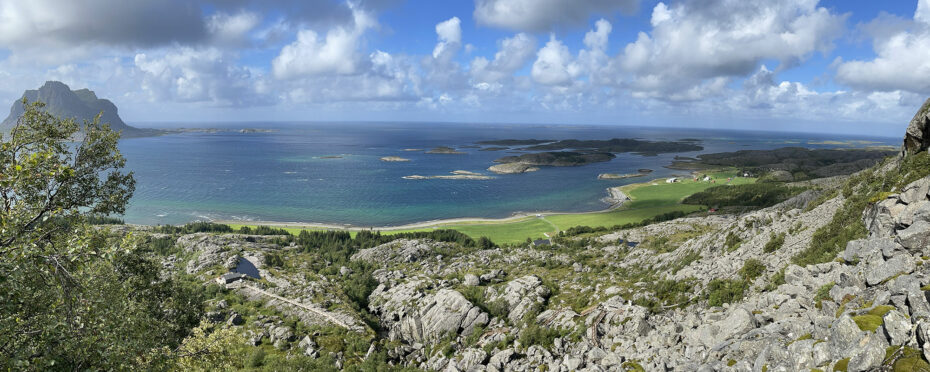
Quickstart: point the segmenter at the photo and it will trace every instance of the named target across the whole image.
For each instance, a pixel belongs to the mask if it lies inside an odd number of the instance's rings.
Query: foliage
[[[535,322],[528,322],[527,324],[522,330],[518,339],[523,347],[528,347],[534,345],[539,345],[549,350],[552,346],[555,338],[562,337],[566,333],[558,329],[544,327],[539,325]]]
[[[122,225],[125,223],[122,219],[114,217],[102,215],[90,215],[85,217],[86,223],[93,225]]]
[[[731,231],[726,235],[725,246],[727,252],[732,252],[739,248],[742,243],[742,239],[737,234]]]
[[[669,308],[679,308],[688,304],[694,291],[695,280],[692,278],[679,281],[666,279],[653,281],[646,284],[646,289],[654,293],[654,298],[644,297],[639,297],[633,301],[636,304],[647,308],[652,312],[656,313]]]
[[[205,322],[193,330],[192,335],[183,342],[179,349],[180,356],[176,361],[175,369],[186,371],[201,371],[232,370],[237,368],[242,354],[246,355],[244,348],[246,342],[233,328],[221,328],[213,330],[211,324]],[[250,355],[250,359],[255,358]]]
[[[222,224],[217,224],[204,221],[197,221],[180,226],[166,225],[161,225],[154,228],[155,232],[167,234],[187,234],[207,232],[210,233],[231,233],[235,231],[230,226]]]
[[[597,227],[583,226],[576,226],[559,232],[559,236],[574,236],[583,234],[614,231],[644,226],[660,222],[668,221],[683,217],[687,215],[687,213],[680,211],[673,211],[671,212],[665,213],[637,222],[620,225],[615,225],[610,227],[602,226]]]
[[[814,298],[816,308],[821,308],[821,304],[823,300],[830,299],[830,290],[835,286],[835,282],[830,282],[825,284],[818,289]]]
[[[705,291],[708,302],[708,306],[721,306],[726,303],[733,303],[742,299],[746,290],[748,289],[749,285],[747,281],[739,279],[715,279],[709,282]]]
[[[683,204],[702,205],[715,207],[738,206],[747,206],[763,208],[775,205],[800,193],[806,189],[799,187],[791,187],[778,183],[752,183],[754,184],[728,185],[715,186],[688,196],[682,202]]]
[[[749,259],[744,262],[743,266],[739,272],[740,276],[747,281],[751,281],[760,276],[765,272],[766,268],[764,264],[760,261],[756,259]]]
[[[141,368],[159,369],[169,362],[173,350],[198,322],[202,314],[202,286],[182,278],[161,278],[161,262],[150,258],[151,252],[171,250],[171,245],[164,242],[143,242],[132,235],[118,236],[90,226],[90,222],[116,222],[99,217],[122,213],[134,190],[133,174],[121,172],[125,162],[117,147],[118,135],[96,119],[81,126],[70,120],[58,119],[42,111],[42,104],[28,104],[26,111],[0,145],[0,189],[5,208],[0,209],[0,311],[0,370],[119,370]]]
[[[764,253],[770,253],[774,252],[779,249],[784,245],[786,234],[782,233],[777,234],[771,233],[769,241],[764,245],[763,250]]]
[[[292,235],[285,229],[278,228],[278,229],[267,226],[262,225],[254,228],[247,226],[243,226],[237,231],[242,234],[257,235]]]

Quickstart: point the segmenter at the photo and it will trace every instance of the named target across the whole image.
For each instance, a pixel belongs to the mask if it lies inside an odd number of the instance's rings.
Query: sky
[[[36,89],[48,80],[60,80],[75,89],[88,88],[115,102],[127,123],[262,121],[388,121],[589,124],[725,128],[865,134],[898,137],[930,92],[930,0],[665,0],[289,0],[273,1],[251,0],[0,0],[0,102],[13,102],[27,89]]]

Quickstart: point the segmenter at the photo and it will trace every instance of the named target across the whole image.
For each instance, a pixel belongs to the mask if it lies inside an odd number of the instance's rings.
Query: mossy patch
[[[846,358],[840,360],[835,363],[833,370],[835,372],[847,372],[848,366],[848,364],[850,360],[850,358]]]
[[[638,362],[634,361],[627,361],[622,364],[621,367],[624,371],[629,372],[645,372],[645,370]]]
[[[883,324],[883,319],[879,316],[868,314],[856,316],[852,318],[860,329],[864,331],[874,331]]]
[[[921,351],[909,347],[893,346],[886,349],[886,355],[882,365],[886,367],[891,367],[890,371],[899,372],[912,372],[916,371],[923,372],[930,372],[930,364],[923,359]]]

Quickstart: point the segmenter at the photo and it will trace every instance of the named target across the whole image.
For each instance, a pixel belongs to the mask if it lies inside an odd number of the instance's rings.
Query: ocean
[[[119,146],[138,184],[124,219],[133,224],[179,224],[199,220],[271,221],[337,224],[357,226],[392,226],[429,220],[468,217],[503,218],[519,212],[528,213],[547,211],[581,212],[605,209],[606,188],[688,172],[663,168],[677,156],[691,157],[704,153],[797,146],[816,148],[849,147],[834,142],[866,141],[871,145],[899,145],[900,139],[893,138],[797,133],[643,127],[572,125],[515,125],[420,123],[192,123],[188,127],[273,129],[272,132],[242,133],[233,130],[213,133],[192,132],[122,140]],[[515,154],[504,151],[480,151],[472,145],[481,140],[526,139],[592,139],[633,138],[649,140],[699,139],[704,151],[646,156],[620,153],[613,161],[576,167],[545,167],[537,172],[497,176],[485,170],[498,158]],[[444,176],[457,169],[495,176],[489,180],[403,179],[409,175]],[[646,177],[617,180],[597,180],[598,173],[634,173],[642,167],[655,170]],[[434,154],[404,149],[429,149],[439,146],[454,147],[466,155]],[[407,157],[409,162],[381,162],[383,156]]]

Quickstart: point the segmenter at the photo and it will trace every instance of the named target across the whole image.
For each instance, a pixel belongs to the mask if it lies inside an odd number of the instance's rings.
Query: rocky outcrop
[[[915,154],[921,151],[927,150],[930,146],[930,99],[928,99],[917,112],[907,127],[902,152],[905,156]]]
[[[428,239],[417,240],[399,239],[379,246],[362,250],[351,256],[351,260],[356,261],[363,261],[371,263],[400,262],[415,262],[423,258],[434,254],[434,249],[450,245],[447,243],[435,242]]]
[[[508,319],[515,324],[520,322],[526,315],[540,311],[543,305],[551,292],[543,283],[541,279],[535,275],[529,275],[511,281],[498,291],[491,288],[487,296],[491,302],[502,301],[507,304],[508,310]]]
[[[418,343],[436,342],[445,337],[468,336],[477,328],[488,323],[488,315],[470,302],[459,292],[446,288],[434,289],[430,281],[423,279],[413,279],[389,288],[383,283],[377,287],[370,297],[369,309],[382,320],[382,324],[389,332],[389,338],[393,340],[402,340],[411,344]]]
[[[923,178],[905,186],[899,194],[892,194],[875,204],[864,212],[863,220],[869,232],[870,237],[880,237],[893,239],[899,245],[911,252],[925,252],[930,253],[930,178]]]
[[[539,170],[540,168],[532,165],[520,163],[505,163],[503,164],[497,164],[490,167],[487,169],[490,171],[497,174],[517,174],[521,173],[534,172]]]

